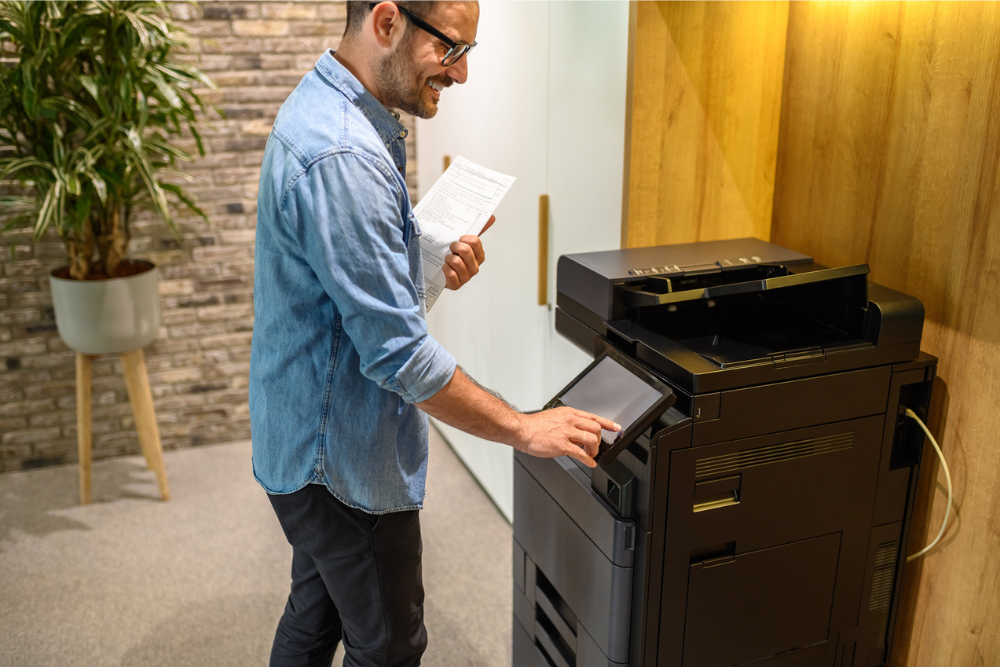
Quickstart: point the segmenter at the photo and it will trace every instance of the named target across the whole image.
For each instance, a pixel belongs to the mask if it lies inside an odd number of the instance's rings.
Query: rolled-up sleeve
[[[454,357],[429,335],[411,273],[406,241],[410,236],[402,205],[405,192],[384,164],[366,154],[345,151],[326,156],[312,164],[294,181],[283,208],[310,266],[336,306],[344,329],[359,353],[361,374],[410,403],[419,403],[433,396],[449,382],[457,366]]]

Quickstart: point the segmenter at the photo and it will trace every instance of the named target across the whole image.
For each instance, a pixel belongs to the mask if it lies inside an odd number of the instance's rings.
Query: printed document
[[[515,181],[514,177],[502,174],[482,167],[462,157],[457,157],[429,191],[413,209],[422,233],[420,240],[426,299],[426,310],[429,311],[446,285],[445,277],[442,269],[452,243],[465,234],[479,235],[493,213]]]

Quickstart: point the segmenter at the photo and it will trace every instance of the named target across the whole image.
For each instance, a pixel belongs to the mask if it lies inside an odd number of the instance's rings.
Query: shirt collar
[[[398,119],[398,113],[391,111],[381,104],[357,79],[353,74],[334,58],[332,50],[326,50],[316,63],[315,70],[324,81],[344,94],[368,119],[387,147],[393,142],[406,137],[407,131]]]

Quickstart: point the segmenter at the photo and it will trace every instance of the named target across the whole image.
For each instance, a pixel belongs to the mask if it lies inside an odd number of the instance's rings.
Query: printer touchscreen
[[[673,403],[674,397],[670,389],[638,368],[628,367],[606,352],[557,397],[556,401],[560,404],[589,412],[613,420],[622,427],[618,432],[603,430],[599,461],[603,463],[614,458],[625,447],[638,437],[645,428]]]

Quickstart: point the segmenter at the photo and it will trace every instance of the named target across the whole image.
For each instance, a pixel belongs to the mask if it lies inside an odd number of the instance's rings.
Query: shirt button
[[[403,171],[403,167],[401,166],[397,166],[397,169],[402,175]]]
[[[400,137],[402,138],[406,138],[407,134],[408,134],[406,130],[405,130],[400,133]]]

